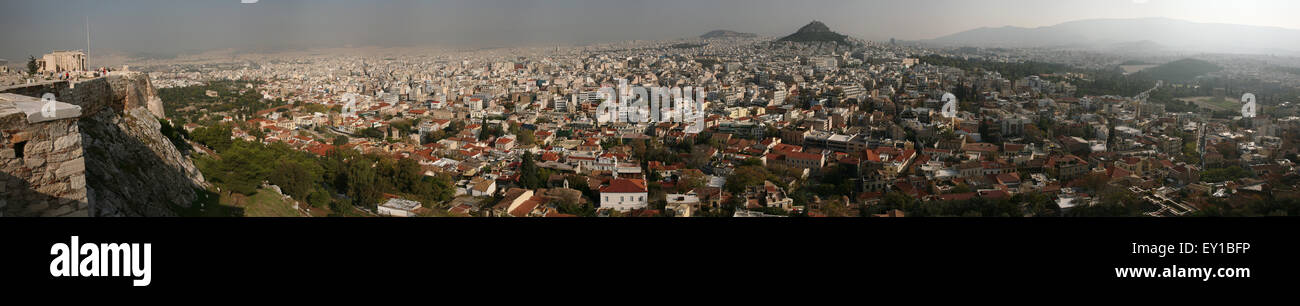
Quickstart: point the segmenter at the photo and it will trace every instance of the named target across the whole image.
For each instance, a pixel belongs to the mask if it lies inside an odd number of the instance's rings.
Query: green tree
[[[402,191],[414,193],[415,187],[424,179],[423,171],[419,163],[412,159],[406,158],[396,160],[394,167],[393,174],[390,176],[393,180],[394,187],[398,188]]]
[[[313,207],[320,208],[328,207],[327,206],[332,203],[332,198],[327,191],[323,188],[316,188],[310,193],[306,199],[306,202]]]
[[[762,166],[750,166],[743,166],[738,168],[734,171],[733,175],[729,176],[727,181],[724,186],[727,191],[734,194],[738,194],[744,191],[747,186],[762,186],[769,174]]]
[[[1011,203],[1023,203],[1025,212],[1036,217],[1051,217],[1060,215],[1060,207],[1045,194],[1037,192],[1023,193],[1012,196]]]
[[[206,163],[208,167],[201,167],[208,169],[204,173],[221,183],[232,191],[246,195],[251,195],[255,193],[262,181],[266,180],[272,169],[273,153],[260,148],[260,144],[252,143],[240,140],[232,143],[221,155],[221,159],[216,161],[208,159]]]
[[[267,134],[268,129],[263,129],[259,127],[254,124],[249,126],[247,130],[249,135],[260,141],[265,139]]]
[[[675,188],[678,193],[686,193],[699,187],[705,186],[707,179],[701,172],[691,171],[680,176]]]
[[[356,131],[354,134],[359,135],[363,137],[369,138],[377,140],[381,140],[385,139],[385,131],[373,128],[364,128]]]
[[[307,200],[310,195],[317,190],[320,180],[322,170],[315,160],[307,159],[298,159],[291,155],[297,154],[288,154],[279,158],[275,163],[275,170],[268,176],[268,181],[273,184],[280,187],[282,192],[289,195],[298,200]]]
[[[1238,166],[1233,166],[1225,168],[1218,168],[1206,170],[1202,173],[1201,180],[1205,182],[1219,182],[1236,180],[1242,178],[1251,177],[1252,173],[1248,170],[1242,168]]]
[[[378,174],[372,166],[374,163],[368,158],[363,158],[347,164],[346,187],[346,195],[352,200],[352,204],[367,208],[373,211],[382,199],[382,193]]]
[[[816,192],[824,197],[833,196],[848,196],[852,197],[855,187],[857,176],[855,167],[847,165],[836,165],[828,169],[823,173],[814,189]]]
[[[34,75],[38,72],[39,68],[36,57],[34,56],[29,56],[29,60],[27,64],[27,66],[28,74],[33,75]]]
[[[522,129],[518,134],[518,138],[521,145],[528,146],[534,145],[536,141],[535,133],[531,130],[526,129]]]
[[[533,156],[530,152],[525,151],[521,158],[520,173],[519,181],[521,186],[529,189],[533,189],[541,187],[545,181],[545,178],[540,177],[541,172],[537,166]]]
[[[455,189],[453,179],[450,175],[444,174],[439,174],[429,179],[426,179],[433,183],[431,187],[432,196],[432,200],[443,202],[450,201],[454,196]]]
[[[218,152],[223,152],[231,146],[232,142],[232,130],[229,125],[221,124],[216,126],[202,127],[194,130],[192,134],[192,139]]]
[[[691,146],[690,155],[686,162],[689,167],[697,169],[708,166],[712,159],[711,153],[713,148],[706,145],[696,145],[692,147]]]
[[[838,199],[832,200],[824,200],[821,204],[820,211],[824,214],[829,217],[853,217],[852,212],[847,206]]]
[[[970,193],[974,191],[969,187],[969,185],[962,183],[964,184],[959,184],[953,188],[951,192],[949,193],[956,194]]]

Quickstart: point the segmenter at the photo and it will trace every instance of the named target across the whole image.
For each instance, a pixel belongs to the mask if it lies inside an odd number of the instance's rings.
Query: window
[[[24,151],[26,143],[26,141],[21,141],[23,142],[18,142],[14,144],[15,157],[20,159],[24,157]]]

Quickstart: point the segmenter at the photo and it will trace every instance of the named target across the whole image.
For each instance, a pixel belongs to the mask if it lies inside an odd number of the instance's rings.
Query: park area
[[[1213,111],[1221,111],[1240,110],[1243,103],[1237,100],[1230,99],[1223,97],[1218,97],[1203,96],[1199,97],[1178,98],[1179,100],[1193,103],[1202,108],[1207,108]]]

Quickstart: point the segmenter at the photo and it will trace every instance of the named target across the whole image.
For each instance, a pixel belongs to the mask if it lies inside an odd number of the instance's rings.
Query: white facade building
[[[415,210],[421,207],[421,203],[416,201],[394,198],[392,198],[383,204],[377,207],[377,214],[382,216],[403,217],[412,217],[416,216]]]
[[[634,179],[613,179],[609,186],[600,189],[600,208],[615,210],[622,212],[626,212],[638,209],[644,209],[648,207],[648,190],[644,180]]]

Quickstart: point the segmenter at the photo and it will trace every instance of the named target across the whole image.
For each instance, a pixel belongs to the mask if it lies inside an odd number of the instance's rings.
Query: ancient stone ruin
[[[0,216],[89,216],[89,208],[86,185],[85,164],[80,132],[77,120],[81,113],[80,107],[67,103],[41,100],[36,98],[4,92],[0,98],[0,173]],[[47,103],[52,105],[53,112],[45,108]]]
[[[174,216],[191,205],[197,197],[196,191],[207,185],[199,171],[160,131],[163,106],[147,76],[141,73],[115,73],[108,76],[78,82],[56,81],[0,88],[0,216]],[[48,93],[54,94],[53,109],[45,106],[50,103],[40,98]]]

